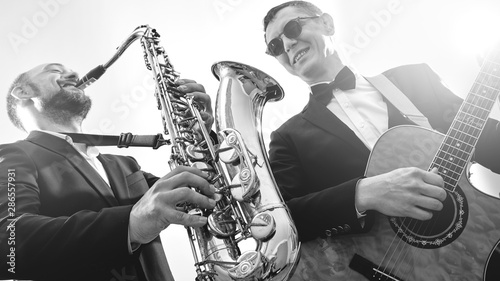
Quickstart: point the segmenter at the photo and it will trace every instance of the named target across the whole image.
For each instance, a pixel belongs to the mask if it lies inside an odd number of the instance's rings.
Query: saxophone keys
[[[204,162],[193,162],[190,166],[199,170],[200,170],[207,175],[207,180],[210,181],[216,176],[214,169],[214,167],[213,167],[208,164]],[[217,199],[216,201],[218,201]]]
[[[261,279],[247,279],[250,277],[260,277],[264,274],[264,270],[267,266],[266,258],[258,251],[247,251],[241,255],[238,259],[238,265],[232,268],[228,269],[228,273],[230,277],[234,280],[263,280]]]
[[[267,212],[263,212],[257,214],[252,220],[250,224],[250,230],[252,237],[259,241],[265,242],[272,238],[276,232],[276,224],[275,220],[273,216]]]
[[[239,155],[232,145],[231,147],[227,142],[222,142],[218,150],[218,156],[221,161],[227,164],[235,164],[238,160],[239,162]]]
[[[190,160],[195,161],[200,161],[204,160],[206,156],[205,155],[197,146],[193,145],[188,145],[186,148],[186,153]]]
[[[249,201],[252,197],[259,189],[259,183],[258,179],[255,174],[255,172],[246,167],[245,167],[233,178],[231,183],[232,187],[230,190],[231,194],[236,201],[241,202],[245,202]]]
[[[226,238],[236,234],[237,230],[237,224],[233,217],[225,212],[216,212],[209,215],[207,224],[209,232],[213,235],[218,238]]]

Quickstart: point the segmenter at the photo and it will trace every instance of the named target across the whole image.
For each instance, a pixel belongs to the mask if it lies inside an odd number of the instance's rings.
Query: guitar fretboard
[[[438,167],[439,173],[444,179],[446,189],[453,191],[457,185],[459,180],[471,157],[475,146],[481,134],[493,106],[498,97],[500,90],[500,57],[499,48],[495,48],[495,52],[491,52],[484,61],[480,71],[470,91],[461,106],[430,167]]]

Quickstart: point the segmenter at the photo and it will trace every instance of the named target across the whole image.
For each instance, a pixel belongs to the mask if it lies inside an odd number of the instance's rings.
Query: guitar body
[[[373,227],[368,233],[342,236],[324,239],[319,238],[302,244],[301,259],[291,280],[395,280],[418,281],[441,280],[496,280],[500,274],[500,264],[489,264],[490,258],[497,261],[498,253],[495,249],[500,238],[500,200],[485,194],[471,186],[466,176],[462,176],[456,189],[449,192],[442,211],[436,212],[430,221],[420,221],[407,218],[392,218],[377,213]],[[428,170],[446,135],[417,126],[400,126],[388,130],[377,142],[371,154],[365,173],[367,177],[382,174],[402,167],[417,167]]]

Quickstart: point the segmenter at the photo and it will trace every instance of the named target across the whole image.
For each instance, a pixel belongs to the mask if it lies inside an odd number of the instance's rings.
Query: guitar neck
[[[500,92],[500,57],[499,48],[495,48],[485,59],[483,63],[480,71],[470,91],[461,106],[447,133],[445,138],[432,163],[431,167],[438,167],[439,173],[443,178],[445,183],[445,188],[450,191],[454,191],[462,174],[466,167],[472,155],[475,146],[483,130],[489,115],[496,100]]]

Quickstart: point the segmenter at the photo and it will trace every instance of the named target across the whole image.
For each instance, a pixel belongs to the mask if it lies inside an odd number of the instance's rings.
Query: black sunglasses
[[[273,56],[277,56],[281,55],[284,51],[284,45],[281,36],[284,35],[290,39],[294,39],[301,35],[302,29],[302,25],[299,20],[312,19],[317,18],[321,16],[312,16],[310,17],[298,17],[289,21],[283,28],[283,32],[269,42],[267,46],[266,54]]]

